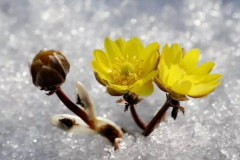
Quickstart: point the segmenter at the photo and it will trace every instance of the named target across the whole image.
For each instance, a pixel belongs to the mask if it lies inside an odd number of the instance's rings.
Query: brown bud
[[[67,74],[68,74],[70,67],[70,65],[65,57],[59,51],[55,50],[41,50],[34,58],[31,64],[30,65],[30,71],[32,78],[33,84],[43,90],[49,91],[53,91],[60,87],[64,82]]]

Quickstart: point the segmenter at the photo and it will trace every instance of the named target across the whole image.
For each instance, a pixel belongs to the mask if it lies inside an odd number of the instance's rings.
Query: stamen
[[[141,65],[143,61],[144,60],[137,60],[134,56],[134,58],[125,57],[121,56],[116,58],[115,57],[115,62],[111,64],[110,63],[109,78],[113,83],[121,85],[130,85],[132,84],[141,78],[142,70]]]

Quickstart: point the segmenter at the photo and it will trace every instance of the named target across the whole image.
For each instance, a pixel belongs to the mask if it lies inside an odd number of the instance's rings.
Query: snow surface
[[[0,8],[0,128],[0,160],[84,160],[105,159],[134,160],[138,159],[151,160],[219,160],[240,160],[240,74],[239,70],[240,66],[240,5],[239,1],[200,0],[196,1],[186,0],[180,1],[140,0],[136,1],[126,0],[120,1],[62,0],[0,0]],[[166,43],[172,43],[177,42],[187,50],[197,47],[201,53],[200,62],[212,61],[216,63],[213,73],[223,73],[222,83],[211,95],[204,99],[193,99],[180,104],[185,107],[186,113],[184,117],[180,112],[176,121],[171,120],[169,112],[166,120],[148,139],[140,136],[141,131],[134,123],[129,112],[125,113],[123,106],[115,104],[116,98],[104,93],[105,89],[95,80],[90,64],[92,57],[92,51],[96,48],[103,49],[103,42],[106,35],[115,40],[118,36],[128,39],[135,35],[141,38],[145,45],[152,41],[158,41],[162,46]],[[72,65],[63,89],[70,98],[74,101],[74,82],[78,80],[86,86],[96,105],[97,114],[110,119],[130,132],[125,135],[118,151],[114,151],[108,141],[99,136],[70,134],[53,127],[49,122],[49,118],[56,114],[70,113],[55,95],[49,97],[32,85],[27,63],[43,48],[60,50],[67,58]],[[141,104],[137,106],[137,110],[142,119],[149,122],[155,110],[165,102],[165,94],[156,87],[154,94],[143,100]]]

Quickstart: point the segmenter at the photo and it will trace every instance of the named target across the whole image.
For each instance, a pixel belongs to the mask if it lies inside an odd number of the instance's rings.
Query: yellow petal
[[[183,75],[183,71],[178,65],[174,65],[170,68],[169,72],[168,83],[167,82],[168,86],[171,86],[175,84],[175,82],[179,81],[182,77]]]
[[[94,60],[98,62],[96,54],[97,52],[96,51],[97,49],[93,51],[93,60]]]
[[[168,91],[167,89],[159,79],[155,77],[154,80],[155,83],[159,88],[160,89],[165,92],[169,92]]]
[[[92,67],[94,71],[99,73],[103,75],[106,75],[107,71],[106,73],[106,70],[103,69],[100,64],[96,61],[92,61],[91,64]]]
[[[166,77],[163,82],[164,85],[168,87],[169,87],[168,82],[169,76],[169,72],[166,76]]]
[[[142,76],[144,76],[148,74],[148,73],[156,68],[159,56],[158,52],[156,51],[154,52],[152,52],[143,63],[142,65],[141,65],[143,69],[143,73]]]
[[[163,84],[168,85],[165,83],[163,83],[168,81],[165,81],[168,74],[169,74],[169,70],[162,57],[161,56],[160,62],[159,73],[160,71],[159,75],[159,79]]]
[[[178,64],[179,66],[182,62],[182,50],[180,50],[177,54],[175,60],[173,64]]]
[[[124,57],[134,58],[134,57],[138,59],[139,59],[141,54],[143,54],[144,50],[144,47],[140,40],[136,37],[133,37],[133,38],[127,41],[123,54]]]
[[[194,68],[195,68],[197,64],[199,59],[200,53],[198,49],[193,49],[189,51],[188,51],[184,57],[182,61],[182,65],[186,70],[188,73],[192,72]]]
[[[119,37],[115,42],[117,45],[121,53],[123,52],[126,44],[126,41],[120,37]]]
[[[106,90],[110,95],[115,96],[120,96],[125,94],[129,91],[123,90],[119,90],[113,87],[108,85],[107,87],[106,85]]]
[[[217,81],[213,83],[209,85],[208,84],[208,89],[201,93],[204,95],[207,94],[215,89],[221,82],[222,81]]]
[[[190,97],[195,98],[205,98],[206,97],[214,91],[217,86],[221,83],[221,81],[217,81],[216,83],[215,81],[213,85],[213,83],[207,86],[209,87],[204,91],[206,92],[195,94],[197,95],[189,95]]]
[[[97,62],[103,67],[104,67],[104,69],[108,70],[109,68],[109,61],[106,54],[102,51],[97,49],[98,50],[94,50],[94,60],[95,58]]]
[[[150,72],[148,75],[141,79],[136,82],[140,85],[141,85],[147,82],[148,81],[149,81],[156,77],[159,71],[157,70],[153,70],[155,71]]]
[[[186,80],[192,82],[194,84],[196,84],[196,77],[195,77],[192,75],[185,75],[183,78],[183,80]]]
[[[201,84],[196,85],[192,87],[192,88],[188,94],[190,96],[196,96],[201,95],[202,91],[203,93],[205,89],[206,90],[208,87],[208,85],[204,84],[201,83]]]
[[[180,94],[184,95],[186,94],[191,90],[192,84],[190,81],[186,80],[181,80],[177,82],[171,87],[171,91],[172,90],[177,93]]]
[[[159,61],[163,60],[168,67],[169,69],[171,65],[171,59],[169,51],[169,47],[167,43],[163,48],[162,51],[161,56],[161,60]]]
[[[110,87],[116,90],[128,91],[129,89],[130,87],[131,89],[132,85],[130,86],[125,85],[121,85],[110,83],[109,86],[112,86]]]
[[[175,100],[180,101],[185,101],[190,100],[185,96],[187,95],[183,95],[172,92],[171,94],[170,92],[170,97]]]
[[[108,82],[102,78],[101,79],[101,75],[96,72],[94,72],[95,77],[98,82],[104,86],[108,85]]]
[[[175,43],[173,44],[172,44],[169,50],[169,57],[167,58],[170,58],[170,63],[173,64],[180,64],[180,63],[182,59],[182,50],[179,44]]]
[[[207,84],[211,84],[216,81],[220,79],[222,76],[221,74],[213,74],[209,75],[204,81],[201,82]]]
[[[130,89],[130,91],[135,93],[140,96],[144,96],[145,97],[150,95],[154,91],[154,87],[152,83],[152,82],[149,81],[140,86],[135,87]]]
[[[96,77],[97,81],[99,81],[100,84],[105,85],[105,83],[109,84],[107,83],[112,83],[111,79],[109,79],[107,74],[103,74],[97,71],[96,72],[94,68],[93,70],[94,70],[95,79]],[[95,67],[99,65],[99,64],[95,66],[95,63],[94,65]],[[104,81],[106,82],[101,82]]]
[[[140,55],[140,59],[147,59],[147,57],[151,55],[153,52],[157,52],[158,53],[160,46],[158,42],[153,42],[149,44],[145,47],[143,54]]]
[[[117,57],[121,55],[121,54],[119,49],[117,45],[117,44],[107,37],[106,36],[104,43],[104,48],[107,54],[107,56],[110,62],[114,62],[116,56]]]
[[[205,76],[209,74],[213,68],[215,64],[214,62],[204,62],[206,63],[202,64],[193,70],[193,75],[194,75],[198,77]]]
[[[188,94],[189,96],[194,97],[201,97],[210,93],[221,83],[221,81],[217,81],[209,85],[205,84],[202,83],[192,87],[192,88]]]
[[[158,72],[158,70],[153,70],[155,71],[150,72],[147,76],[137,81],[133,84],[129,86],[118,85],[112,84],[111,85],[117,89],[128,90],[130,90],[132,88],[138,87],[144,84],[149,81],[151,81],[157,76]]]

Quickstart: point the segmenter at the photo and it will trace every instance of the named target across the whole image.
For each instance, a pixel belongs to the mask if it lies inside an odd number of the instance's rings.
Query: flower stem
[[[71,101],[64,93],[61,89],[60,87],[55,93],[56,93],[60,100],[64,103],[66,107],[78,116],[87,124],[90,126],[91,126],[91,124],[86,113]]]
[[[169,109],[170,105],[170,104],[167,100],[163,106],[156,115],[150,122],[143,132],[142,135],[145,136],[149,136],[151,134],[155,127],[164,115],[165,112]]]
[[[180,105],[179,101],[177,101],[171,98],[170,95],[167,95],[167,99],[165,103],[159,111],[151,121],[145,129],[142,134],[144,136],[149,136],[151,134],[155,127],[160,121],[164,116],[166,112],[169,108],[170,107],[179,107]]]
[[[137,113],[135,109],[135,105],[131,105],[130,108],[131,114],[135,122],[140,128],[144,130],[146,128],[147,124],[141,120]]]

